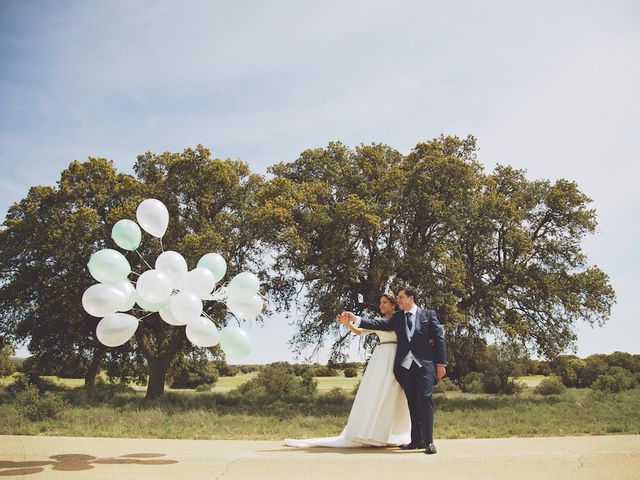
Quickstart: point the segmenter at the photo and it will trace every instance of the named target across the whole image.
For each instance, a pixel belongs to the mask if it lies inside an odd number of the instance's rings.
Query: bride
[[[339,436],[297,440],[293,439],[285,439],[285,445],[297,447],[323,447],[346,448],[373,446],[391,446],[409,443],[411,425],[406,398],[393,373],[393,365],[397,344],[395,331],[379,331],[360,329],[347,322],[348,328],[357,335],[377,334],[380,340],[371,356],[353,403],[347,424]],[[388,321],[394,312],[396,301],[392,292],[381,295],[379,308],[384,319]]]

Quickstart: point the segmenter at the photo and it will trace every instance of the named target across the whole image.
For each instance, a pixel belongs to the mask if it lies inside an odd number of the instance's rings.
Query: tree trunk
[[[161,362],[153,362],[155,365],[149,364],[150,375],[145,397],[148,401],[154,399],[161,397],[164,393],[167,372],[168,368],[162,368],[162,366],[158,365]]]
[[[156,342],[163,346],[156,351],[152,347],[147,334],[143,332],[140,327],[136,333],[136,338],[149,367],[149,381],[145,397],[148,400],[159,398],[164,394],[165,383],[168,369],[177,352],[181,349],[186,338],[185,327],[178,327],[178,331],[173,332],[167,343],[161,342]]]
[[[85,375],[85,386],[94,386],[96,378],[100,371],[100,366],[107,349],[103,347],[98,347],[95,351],[90,365]]]

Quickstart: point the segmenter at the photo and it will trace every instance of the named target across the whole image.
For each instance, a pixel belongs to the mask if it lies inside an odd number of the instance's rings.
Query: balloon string
[[[162,239],[160,236],[159,240],[162,252],[164,252],[163,243],[162,244]]]
[[[135,250],[138,255],[147,266],[149,269],[153,269],[153,267],[151,267],[143,257],[138,250]]]
[[[139,322],[143,320],[143,319],[148,317],[154,313],[155,312],[151,312],[138,319]]]

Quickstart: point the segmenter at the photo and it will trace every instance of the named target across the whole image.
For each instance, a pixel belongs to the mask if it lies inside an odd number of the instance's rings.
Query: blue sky
[[[619,298],[608,323],[600,329],[578,324],[580,355],[618,350],[639,353],[640,326],[634,304],[640,260],[638,132],[640,128],[640,4],[634,1],[443,2],[427,1],[236,1],[106,1],[0,1],[0,209],[3,213],[34,184],[53,184],[71,160],[97,156],[109,157],[121,171],[131,171],[136,155],[146,151],[179,151],[202,142],[218,157],[241,158],[259,173],[277,161],[293,161],[302,150],[340,140],[352,147],[361,143],[384,142],[406,153],[417,143],[442,134],[476,135],[480,148],[479,158],[489,170],[498,162],[526,169],[530,178],[573,179],[592,198],[599,215],[598,232],[583,243],[591,261],[608,273]],[[247,363],[289,359],[286,343],[293,331],[285,319],[273,317],[264,328],[252,327],[255,348]]]

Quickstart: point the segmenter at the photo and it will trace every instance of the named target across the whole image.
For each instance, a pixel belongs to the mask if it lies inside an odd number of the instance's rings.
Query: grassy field
[[[225,393],[222,389],[231,389],[255,374],[221,378],[215,392],[198,393],[192,390],[169,390],[162,399],[150,402],[144,400],[144,391],[122,392],[99,400],[85,399],[83,389],[68,390],[64,395],[72,401],[61,419],[32,422],[22,418],[5,394],[0,404],[0,432],[5,434],[214,439],[278,439],[338,435],[346,423],[353,398],[351,391],[358,378],[331,377],[318,379],[321,393],[312,398],[283,401],[246,403],[242,398]],[[523,436],[597,435],[618,433],[640,434],[640,388],[618,394],[597,394],[588,389],[570,389],[561,395],[546,397],[535,395],[529,386],[520,395],[504,396],[451,392],[436,395],[436,438],[477,438]],[[323,393],[337,386],[346,392],[341,396],[330,396]],[[541,379],[524,379],[527,384],[536,384]]]
[[[361,378],[361,374],[356,377],[348,378],[343,376],[333,377],[315,377],[318,383],[318,390],[321,394],[327,392],[337,387],[350,393]],[[216,393],[226,393],[244,383],[257,375],[257,371],[245,374],[241,374],[231,377],[220,377],[213,390]],[[84,385],[84,379],[70,379],[51,376],[43,376],[42,378],[47,379],[68,387],[78,387]],[[4,377],[0,377],[0,385],[7,385],[13,382],[15,377],[19,374],[14,374],[14,376]],[[135,390],[145,391],[147,387],[143,386],[134,385]],[[173,389],[167,387],[165,391],[173,391]],[[102,378],[107,379],[103,373]]]

